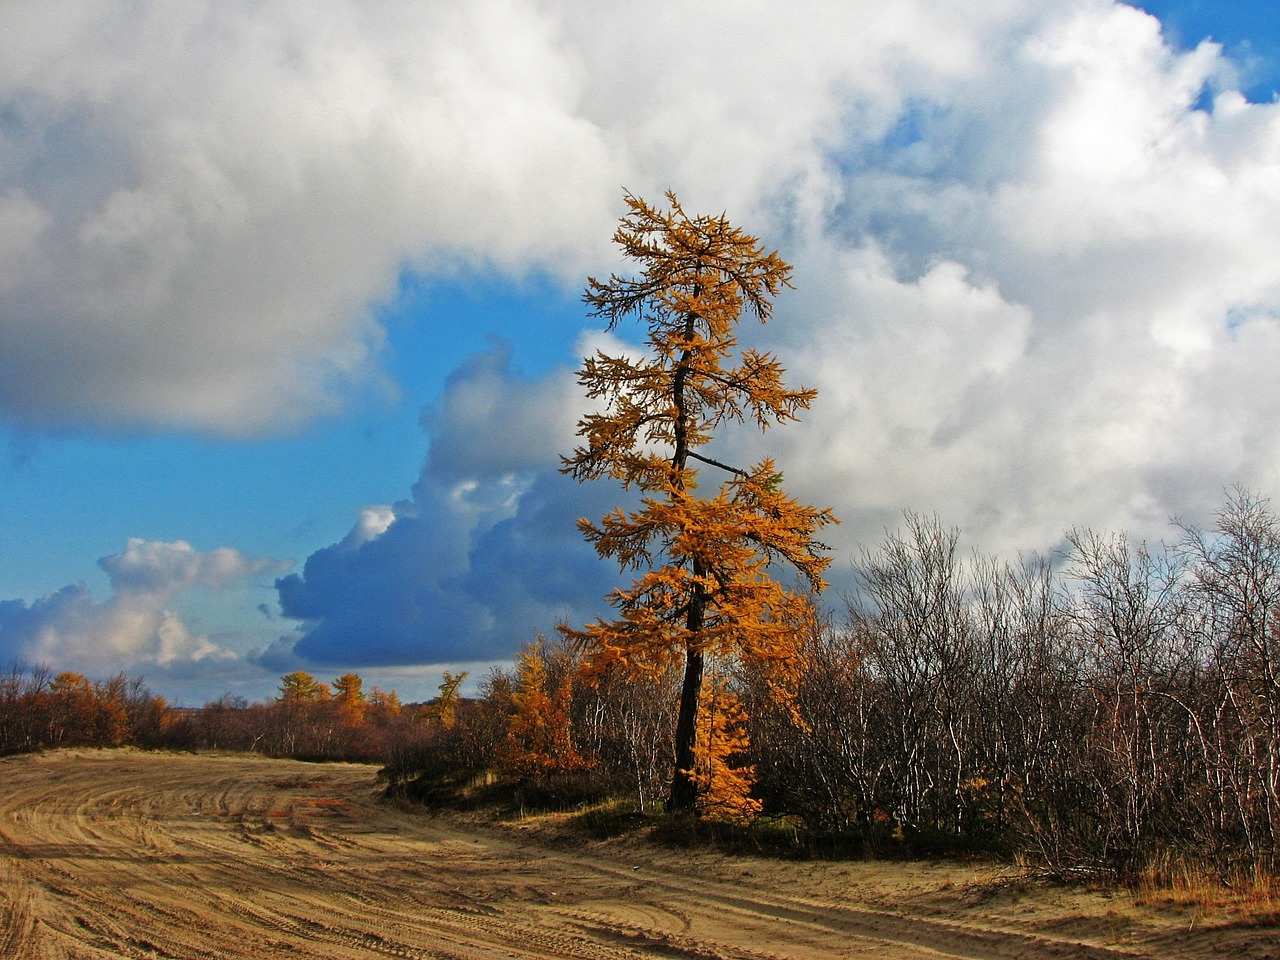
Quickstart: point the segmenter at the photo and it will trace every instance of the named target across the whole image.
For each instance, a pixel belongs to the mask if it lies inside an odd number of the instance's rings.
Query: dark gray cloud
[[[571,449],[580,397],[565,369],[536,382],[515,373],[507,346],[497,342],[491,350],[471,358],[450,377],[442,401],[423,416],[431,448],[411,499],[388,508],[368,508],[345,539],[311,554],[300,572],[276,581],[282,614],[300,621],[300,631],[264,655],[273,666],[291,661],[329,665],[432,664],[505,660],[538,631],[550,631],[559,621],[576,622],[601,610],[603,597],[616,581],[616,571],[599,561],[575,528],[578,516],[598,516],[617,503],[618,491],[607,484],[580,485],[559,473],[559,456]]]

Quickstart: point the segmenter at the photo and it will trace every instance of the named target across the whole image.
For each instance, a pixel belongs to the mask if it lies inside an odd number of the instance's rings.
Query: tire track
[[[707,913],[722,919],[734,917],[736,929],[760,928],[762,936],[774,922],[781,921],[811,933],[832,932],[852,940],[873,940],[878,943],[970,960],[1050,956],[1080,960],[1157,960],[1150,955],[1139,951],[1116,949],[1034,934],[976,928],[956,923],[917,917],[904,917],[889,911],[844,906],[827,903],[816,904],[792,897],[783,897],[761,890],[730,892],[718,884],[700,881],[695,877],[664,877],[668,891],[676,891],[678,900],[697,904]]]
[[[626,960],[656,956],[686,960],[814,960],[835,956],[906,960],[947,958],[1125,960],[1166,956],[1170,953],[1032,930],[1023,919],[966,914],[920,917],[862,900],[839,882],[844,866],[753,863],[624,844],[547,845],[516,829],[486,827],[406,813],[374,799],[372,767],[339,764],[320,766],[251,757],[156,755],[127,751],[71,751],[0,762],[0,959],[125,958],[220,960],[235,957],[307,957],[322,960],[495,960]]]

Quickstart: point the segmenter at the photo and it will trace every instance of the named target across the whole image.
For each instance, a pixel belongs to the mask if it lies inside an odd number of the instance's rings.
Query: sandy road
[[[542,827],[487,828],[402,811],[376,800],[371,766],[313,765],[260,758],[79,751],[0,760],[0,958],[391,958],[478,960],[494,958],[682,958],[686,960],[859,957],[911,960],[945,957],[987,958],[1270,957],[1273,932],[1227,928],[1186,933],[1185,917],[1140,916],[1093,895],[975,896],[974,868],[834,863],[789,863],[656,849],[636,842],[549,842]]]

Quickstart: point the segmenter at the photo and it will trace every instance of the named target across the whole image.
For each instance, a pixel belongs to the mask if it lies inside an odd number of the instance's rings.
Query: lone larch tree
[[[781,363],[771,354],[737,348],[736,327],[746,313],[767,322],[774,297],[789,284],[790,265],[721,215],[688,217],[673,192],[665,210],[630,195],[614,240],[638,269],[631,275],[589,280],[583,299],[609,329],[631,318],[648,328],[644,355],[595,355],[584,360],[578,380],[598,406],[579,421],[580,444],[562,467],[580,482],[606,476],[641,494],[636,510],[615,509],[597,524],[583,518],[578,524],[599,555],[641,573],[632,585],[610,594],[619,618],[564,631],[584,647],[590,668],[659,674],[683,661],[684,672],[674,745],[675,767],[667,808],[674,813],[692,812],[698,796],[694,750],[700,694],[707,657],[748,664],[784,698],[797,677],[796,639],[828,562],[814,534],[834,519],[830,511],[799,503],[781,490],[782,477],[771,458],[742,469],[709,455],[708,445],[724,424],[754,422],[761,429],[796,418],[814,399],[816,390],[785,388]],[[719,484],[703,494],[698,485],[700,470],[713,470]],[[793,568],[790,588],[771,576],[780,564]]]

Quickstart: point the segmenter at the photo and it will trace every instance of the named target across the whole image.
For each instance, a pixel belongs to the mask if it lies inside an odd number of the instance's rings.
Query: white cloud
[[[525,379],[512,370],[513,356],[509,345],[495,341],[490,351],[472,356],[448,378],[442,401],[423,412],[422,421],[431,436],[428,469],[437,479],[492,480],[550,463],[571,444],[582,401],[581,392],[566,370],[539,382]]]
[[[33,268],[0,292],[0,322],[8,348],[0,362],[0,408],[29,425],[93,424],[195,429],[232,434],[287,428],[338,406],[356,382],[374,382],[382,335],[368,308],[393,293],[397,273],[408,264],[430,271],[464,258],[510,270],[545,269],[573,278],[604,262],[620,183],[648,192],[677,185],[699,203],[753,213],[779,192],[819,204],[832,187],[824,150],[845,137],[845,128],[891,125],[901,102],[978,71],[1028,14],[1021,4],[821,3],[790,9],[764,3],[648,4],[562,2],[535,6],[507,0],[444,5],[331,3],[321,11],[286,2],[107,7],[55,4],[8,15],[0,46],[0,183]]]
[[[1280,104],[1249,104],[1230,88],[1236,71],[1212,43],[1181,54],[1164,45],[1155,19],[1112,0],[862,2],[646,4],[473,0],[455,4],[24,6],[0,38],[0,374],[0,408],[27,425],[100,423],[244,433],[291,426],[341,404],[358,383],[375,383],[382,335],[370,313],[404,268],[446,273],[462,260],[515,274],[542,269],[573,280],[607,269],[621,183],[649,197],[671,185],[692,211],[727,211],[795,261],[797,286],[766,331],[742,339],[776,347],[796,380],[820,389],[813,415],[768,437],[798,494],[837,508],[841,548],[875,536],[906,507],[938,511],[992,549],[1046,547],[1070,524],[1088,523],[1158,536],[1171,512],[1208,513],[1228,482],[1280,490],[1275,360],[1280,324]],[[476,516],[516,518],[542,456],[565,451],[571,389],[521,382],[488,356],[431,411],[430,484],[413,501],[423,517],[440,505],[442,552],[466,550]],[[387,512],[367,516],[348,539],[352,551],[397,542]],[[403,555],[437,563],[421,542]],[[503,405],[522,407],[518,428]]]
[[[221,645],[208,635],[194,633],[171,604],[195,589],[226,590],[265,575],[285,572],[291,563],[246,556],[228,547],[202,553],[183,541],[161,542],[130,538],[123,552],[102,558],[98,564],[109,576],[113,595],[99,603],[84,584],[70,585],[28,604],[21,601],[0,601],[0,649],[9,657],[28,663],[47,663],[62,669],[141,669],[149,665],[165,668],[186,662],[236,660],[237,652]]]
[[[0,39],[0,140],[10,161],[0,168],[6,220],[20,220],[39,266],[0,290],[0,323],[8,348],[0,362],[0,407],[36,426],[69,422],[194,428],[233,434],[288,427],[337,405],[353,382],[370,379],[381,338],[368,307],[391,293],[405,263],[464,256],[518,269],[534,258],[580,266],[584,249],[602,249],[616,182],[604,141],[572,108],[577,91],[555,49],[553,24],[520,3],[479,3],[462,6],[397,5],[369,14],[358,4],[330,4],[323,13],[289,4],[87,8],[56,5],[15,17]]]
[[[165,597],[200,586],[221,589],[235,582],[271,571],[279,563],[269,559],[247,557],[232,548],[222,547],[206,552],[199,551],[185,541],[166,542],[129,538],[122,553],[102,558],[98,563],[108,575],[115,593],[146,594]]]
[[[376,539],[384,533],[395,520],[395,508],[386,504],[362,508],[359,512],[357,522],[341,542],[342,547],[349,550],[358,549],[360,545]]]
[[[1280,436],[1272,425],[1280,388],[1268,371],[1280,345],[1280,242],[1272,226],[1280,213],[1280,106],[1246,104],[1224,87],[1233,73],[1212,43],[1181,55],[1164,46],[1155,20],[1131,8],[1097,0],[1049,8],[1011,4],[987,14],[927,20],[910,4],[872,15],[854,40],[834,13],[761,29],[762,7],[745,7],[746,30],[694,56],[697,16],[667,44],[645,44],[646,29],[661,32],[664,12],[580,56],[594,83],[582,109],[604,130],[610,103],[634,121],[618,138],[644,170],[668,169],[691,211],[731,207],[735,219],[771,238],[796,265],[797,292],[782,297],[776,321],[741,338],[777,349],[795,382],[819,388],[819,399],[804,421],[758,437],[746,430],[722,440],[725,459],[775,451],[794,494],[833,508],[846,523],[828,534],[840,558],[832,578],[847,583],[846,558],[899,522],[903,508],[936,511],[988,551],[1050,550],[1072,524],[1130,530],[1138,539],[1166,536],[1170,515],[1208,516],[1234,480],[1269,491],[1280,487]],[[464,376],[475,396],[454,389],[429,423],[457,434],[434,437],[430,464],[475,472],[512,456],[505,368],[472,366]],[[512,486],[502,548],[516,556],[534,526],[518,529],[527,484]],[[459,511],[418,495],[416,521],[424,531]],[[468,541],[470,562],[483,569],[502,552],[482,536]],[[547,428],[546,443],[563,432],[561,410],[524,404]],[[632,74],[633,51],[653,49],[652,63]],[[516,620],[522,597],[510,589],[502,599]],[[800,69],[771,73],[773,58]],[[612,81],[595,64],[620,64]]]
[[[992,550],[1046,549],[1073,523],[1087,523],[1154,539],[1168,534],[1171,514],[1208,516],[1232,481],[1268,492],[1280,487],[1280,434],[1274,428],[1276,338],[1280,335],[1280,239],[1273,227],[1280,210],[1280,106],[1247,104],[1228,91],[1196,110],[1201,88],[1230,76],[1212,44],[1181,56],[1162,46],[1154,19],[1110,3],[1078,3],[1046,18],[996,70],[1001,86],[976,72],[916,111],[909,132],[924,144],[878,153],[867,143],[848,145],[846,193],[823,230],[802,234],[795,248],[799,288],[768,333],[799,380],[820,388],[820,397],[806,425],[777,432],[790,472],[811,499],[832,504],[847,523],[831,537],[845,551],[895,525],[903,507],[937,511]]]

